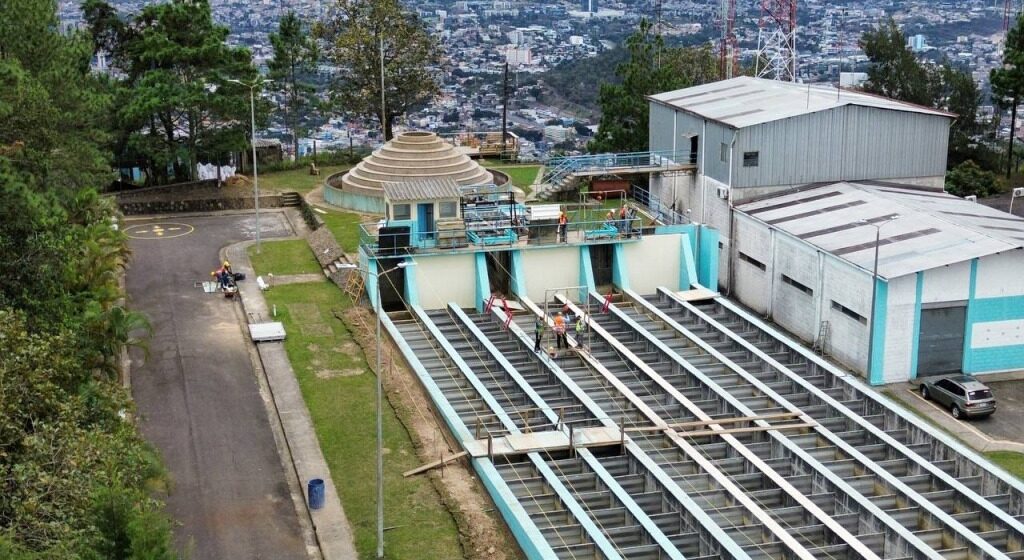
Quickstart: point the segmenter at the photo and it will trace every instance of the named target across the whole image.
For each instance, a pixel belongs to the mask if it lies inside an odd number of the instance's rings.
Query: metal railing
[[[478,151],[479,157],[495,157],[513,160],[517,158],[519,151],[519,136],[510,131],[506,131],[503,144],[501,131],[465,131],[456,133],[438,133],[439,138],[457,148],[470,148]]]
[[[591,212],[581,212],[575,215],[585,219],[570,220],[562,231],[556,224],[526,224],[522,225],[496,224],[492,226],[468,224],[466,229],[421,231],[395,233],[389,229],[382,242],[376,223],[359,224],[359,242],[364,251],[371,256],[395,255],[412,253],[419,254],[451,253],[497,247],[510,247],[572,245],[628,239],[641,239],[643,235],[643,219],[639,217],[620,219],[616,216],[608,219],[592,219],[604,209],[595,209]]]
[[[604,171],[658,167],[668,168],[675,166],[696,164],[696,154],[688,150],[684,151],[665,150],[642,152],[595,154],[554,158],[548,161],[547,170],[541,182],[553,185],[557,184],[570,174],[582,172]]]
[[[689,215],[678,211],[671,205],[665,204],[648,190],[633,184],[632,190],[632,197],[635,203],[646,208],[653,217],[658,221],[667,225],[687,224],[692,223]]]

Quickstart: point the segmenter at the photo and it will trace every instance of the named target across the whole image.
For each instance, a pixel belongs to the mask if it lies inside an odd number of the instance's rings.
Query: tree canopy
[[[926,106],[934,106],[939,97],[941,88],[941,77],[935,72],[920,63],[907,45],[906,37],[891,17],[874,30],[865,32],[860,39],[860,46],[871,63],[867,73],[868,79],[864,86],[865,91],[898,100]]]
[[[319,56],[317,46],[300,19],[294,12],[289,12],[281,19],[278,31],[270,34],[270,41],[274,51],[274,57],[268,62],[269,78],[275,81],[276,89],[284,95],[288,125],[291,129],[294,154],[298,157],[298,140],[302,134],[300,124],[305,113],[316,105],[315,87],[307,81],[308,74],[314,72]]]
[[[116,149],[119,160],[144,162],[152,182],[192,179],[200,157],[217,158],[222,152],[244,148],[249,111],[248,88],[231,83],[230,78],[250,82],[257,76],[248,49],[227,46],[228,28],[214,23],[208,0],[171,0],[165,3],[149,4],[129,19],[121,19],[113,8],[103,0],[87,0],[83,5],[84,16],[95,44],[109,50],[114,65],[124,73],[124,78],[116,83]]]
[[[147,489],[163,477],[160,462],[140,436],[132,418],[131,398],[118,382],[116,361],[125,345],[141,344],[149,325],[143,316],[122,307],[118,278],[129,257],[125,234],[113,226],[118,215],[111,201],[98,195],[96,189],[110,181],[109,154],[103,121],[113,110],[107,84],[89,73],[90,44],[84,36],[59,32],[54,1],[4,0],[0,8],[0,112],[0,426],[0,559],[126,559],[169,560],[174,557],[169,522]]]
[[[602,113],[597,134],[587,147],[592,152],[641,152],[648,150],[649,104],[646,96],[700,84],[717,79],[719,74],[717,61],[709,47],[667,48],[661,36],[653,33],[652,24],[642,19],[636,32],[627,39],[626,48],[629,53],[629,60],[617,66],[616,73],[622,83],[601,84],[599,98]]]
[[[1011,109],[1011,127],[1007,159],[1006,177],[1010,178],[1013,168],[1013,146],[1016,129],[1017,108],[1024,97],[1024,17],[1019,17],[1008,33],[1003,55],[1003,67],[993,69],[990,74],[990,78],[993,97],[1003,106],[1009,105]]]
[[[331,87],[333,106],[337,111],[351,115],[376,118],[381,125],[387,140],[392,139],[394,119],[432,99],[439,91],[438,81],[433,71],[441,61],[440,47],[415,15],[403,8],[399,0],[336,0],[332,17],[316,25],[316,35],[326,42],[326,56],[340,69]],[[381,105],[381,45],[383,41],[384,109]]]

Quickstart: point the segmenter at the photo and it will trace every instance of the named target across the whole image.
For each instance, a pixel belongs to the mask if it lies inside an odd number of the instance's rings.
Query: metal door
[[[920,377],[961,371],[963,359],[963,347],[965,331],[966,307],[962,306],[922,309],[920,326],[917,375]]]
[[[420,235],[420,240],[431,240],[435,238],[434,203],[420,203],[418,206],[418,228]]]

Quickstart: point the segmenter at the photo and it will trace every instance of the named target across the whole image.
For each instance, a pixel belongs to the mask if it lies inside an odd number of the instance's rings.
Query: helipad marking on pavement
[[[189,224],[169,222],[163,223],[133,225],[125,228],[125,234],[132,239],[150,240],[155,239],[169,239],[184,236],[193,232],[195,228]]]

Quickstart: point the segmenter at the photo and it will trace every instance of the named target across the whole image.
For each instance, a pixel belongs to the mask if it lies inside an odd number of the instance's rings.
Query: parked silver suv
[[[988,416],[996,411],[996,402],[989,388],[974,378],[966,375],[957,374],[952,376],[927,377],[921,380],[919,390],[922,397],[926,399],[931,399],[949,408],[954,418]]]

